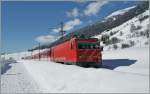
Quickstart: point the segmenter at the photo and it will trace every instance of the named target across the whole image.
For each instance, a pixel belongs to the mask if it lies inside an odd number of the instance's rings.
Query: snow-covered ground
[[[110,51],[104,51],[103,56],[104,61],[104,65],[106,64],[107,66],[111,66],[116,69],[115,70],[115,71],[120,70],[118,71],[127,72],[140,74],[149,75],[149,47],[132,47],[134,48],[121,49],[114,51],[116,50]]]
[[[39,87],[41,91],[41,92],[48,93],[68,93],[66,92],[73,93],[90,93],[88,92],[95,93],[97,92],[102,93],[134,93],[148,93],[149,91],[149,52],[148,54],[149,49],[148,47],[144,47],[138,48],[134,47],[136,48],[130,48],[111,51],[104,51],[103,54],[103,68],[85,68],[73,65],[67,65],[55,63],[51,61],[45,61],[21,60],[17,61],[19,62],[25,66],[25,68],[30,76],[36,83]],[[4,92],[8,88],[3,87]],[[12,89],[11,85],[9,88]],[[4,80],[7,78],[3,79]]]
[[[1,93],[38,93],[42,92],[39,90],[41,90],[35,81],[31,77],[25,68],[23,64],[23,63],[18,62],[13,60],[9,61],[11,60],[7,61],[9,60],[5,61],[4,60],[0,62],[6,64],[4,68],[2,69],[4,69],[1,75]]]
[[[27,92],[42,92],[46,93],[51,92],[56,93],[60,92],[79,93],[98,92],[102,93],[106,92],[113,93],[111,92],[118,93],[127,93],[131,92],[138,93],[145,93],[149,92],[149,48],[147,47],[132,47],[134,48],[121,49],[109,51],[105,51],[102,53],[103,57],[103,68],[85,68],[73,65],[67,65],[55,63],[51,61],[25,60],[17,59],[17,55],[16,55],[16,59],[15,54],[6,55],[5,58],[9,58],[12,57],[14,58],[20,63],[16,63],[10,61],[7,63],[10,63],[7,70],[2,74],[1,79],[1,88],[2,92],[14,92],[18,93],[23,92],[29,93]],[[27,54],[25,55],[30,55],[31,53],[24,52],[22,52]],[[24,54],[21,55],[24,56]]]

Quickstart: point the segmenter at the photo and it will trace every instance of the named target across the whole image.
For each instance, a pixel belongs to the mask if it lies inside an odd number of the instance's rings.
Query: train
[[[102,54],[103,48],[100,44],[99,40],[96,38],[81,38],[73,37],[73,38],[50,48],[48,50],[34,54],[31,56],[25,57],[25,59],[45,59],[53,61],[59,63],[68,64],[72,64],[80,66],[86,66],[101,67],[102,65]]]

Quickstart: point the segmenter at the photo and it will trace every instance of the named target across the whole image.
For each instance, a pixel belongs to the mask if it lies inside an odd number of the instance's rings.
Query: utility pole
[[[18,54],[18,61],[19,59],[19,52]]]
[[[60,25],[61,29],[60,30],[62,38],[64,38],[65,31],[63,30],[64,24],[63,22],[60,23],[61,27]]]
[[[40,42],[39,45],[39,62],[41,57],[40,56]]]
[[[5,59],[5,55],[6,53],[4,51],[4,61]]]
[[[31,50],[31,58],[32,60],[32,56],[33,50]]]
[[[26,61],[26,54],[24,52],[24,58]]]
[[[60,22],[60,31],[59,31],[61,34],[61,36],[64,40],[64,33],[65,35],[64,27],[64,23],[62,22]],[[47,28],[50,29],[57,29],[57,27],[53,27],[51,28]]]

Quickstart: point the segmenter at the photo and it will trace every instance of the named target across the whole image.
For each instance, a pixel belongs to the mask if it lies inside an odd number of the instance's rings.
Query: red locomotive
[[[69,64],[75,64],[81,66],[91,66],[98,67],[102,65],[102,53],[101,55],[102,48],[101,50],[99,42],[97,38],[91,38],[87,39],[79,38],[73,38],[69,40],[55,46],[54,46],[48,51],[41,52],[39,55],[39,53],[32,56],[32,59],[47,58],[51,58],[49,59],[55,62]]]
[[[52,47],[51,50],[50,54],[51,60],[55,61],[56,62],[64,63],[75,64],[82,66],[88,66],[86,65],[94,66],[101,65],[102,63],[102,59],[101,50],[99,44],[98,39],[94,38],[86,39],[72,38],[72,39],[65,42],[56,46]]]

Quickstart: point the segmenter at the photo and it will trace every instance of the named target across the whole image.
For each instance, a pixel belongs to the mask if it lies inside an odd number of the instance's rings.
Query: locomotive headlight
[[[80,55],[79,58],[82,58],[82,55]]]
[[[83,55],[79,55],[79,58],[83,58]]]

